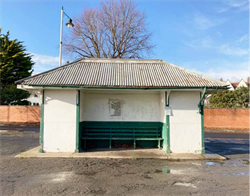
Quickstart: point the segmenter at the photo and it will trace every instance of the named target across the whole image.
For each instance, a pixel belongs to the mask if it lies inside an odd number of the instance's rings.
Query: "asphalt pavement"
[[[215,133],[205,132],[205,138],[213,138],[228,139],[248,139],[249,141],[249,133],[229,133],[221,132]]]
[[[0,123],[0,131],[18,131],[23,132],[21,131],[32,132],[39,132],[40,128],[40,125],[38,124],[6,124]]]
[[[0,195],[7,196],[40,196],[63,195],[67,196],[80,195],[92,196],[97,195],[113,195],[126,196],[130,195],[143,196],[149,196],[153,195],[158,196],[164,195],[177,196],[182,196],[191,195],[200,196],[204,195],[211,196],[221,195],[244,196],[249,194],[249,140],[239,135],[235,138],[228,138],[228,135],[206,135],[205,144],[207,150],[222,154],[229,159],[225,161],[196,161],[174,162],[164,160],[148,159],[131,159],[127,160],[117,159],[55,158],[38,159],[40,158],[20,159],[13,157],[20,153],[26,151],[39,145],[39,126],[26,128],[23,126],[0,126],[0,172],[1,176],[0,191]]]

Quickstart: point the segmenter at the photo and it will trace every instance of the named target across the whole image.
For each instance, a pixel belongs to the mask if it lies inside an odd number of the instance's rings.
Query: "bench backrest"
[[[118,138],[116,137],[123,138],[162,138],[162,131],[163,123],[159,122],[109,122],[89,121],[81,122],[81,136],[86,138],[87,137],[91,137],[91,138],[95,137],[100,138],[100,137],[109,138]]]

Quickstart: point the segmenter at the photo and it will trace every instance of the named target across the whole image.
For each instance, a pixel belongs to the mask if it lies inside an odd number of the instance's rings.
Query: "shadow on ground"
[[[220,139],[222,140],[214,139],[207,139],[205,142],[205,150],[222,155],[222,156],[233,155],[245,154],[249,154],[249,140],[226,140]]]

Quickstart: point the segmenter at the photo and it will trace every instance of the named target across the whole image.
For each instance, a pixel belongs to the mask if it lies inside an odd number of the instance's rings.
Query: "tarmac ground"
[[[174,161],[154,159],[105,159],[83,158],[32,158],[22,159],[14,158],[16,155],[33,148],[39,145],[39,129],[27,128],[24,126],[22,130],[10,128],[6,129],[1,128],[0,133],[0,166],[1,182],[0,187],[1,191],[0,195],[7,196],[11,195],[15,196],[64,195],[117,195],[121,196],[130,195],[142,196],[161,195],[206,195],[210,196],[221,195],[249,195],[249,138],[245,135],[235,135],[235,137],[228,136],[224,134],[214,135],[205,135],[205,144],[206,150],[225,156],[228,160],[224,161],[193,160],[191,161]]]

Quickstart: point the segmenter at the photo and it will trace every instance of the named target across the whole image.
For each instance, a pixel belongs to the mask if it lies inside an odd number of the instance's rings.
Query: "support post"
[[[167,141],[165,142],[167,142],[166,149],[166,153],[169,154],[170,154],[170,128],[169,115],[166,115],[166,135],[167,133],[166,137]]]
[[[59,56],[59,68],[61,66],[62,62],[62,41],[63,27],[63,8],[62,6],[61,13],[61,19],[60,34],[60,41]]]
[[[77,90],[76,101],[76,148],[75,152],[78,153],[80,148],[80,125],[79,127],[80,123],[80,90]]]
[[[202,104],[200,110],[201,108],[201,127],[202,135],[201,133],[202,137],[202,149],[201,153],[204,154],[205,154],[205,148],[204,144],[205,146],[204,141],[204,107]]]
[[[165,136],[166,140],[166,153],[169,154],[170,152],[170,121],[169,116],[168,114],[164,114],[166,115],[166,138]],[[169,107],[169,96],[170,92],[165,92],[165,107]]]
[[[205,88],[207,87],[205,87],[202,94],[200,98],[199,105],[198,103],[199,112],[201,115],[201,137],[202,135],[201,141],[202,147],[201,154],[205,154],[205,150],[204,135],[204,107],[203,103],[202,103],[207,89]]]
[[[40,153],[44,152],[43,149],[43,143],[44,127],[44,90],[42,90],[41,104],[40,119],[40,143],[41,149],[40,147],[39,152],[42,152]]]

